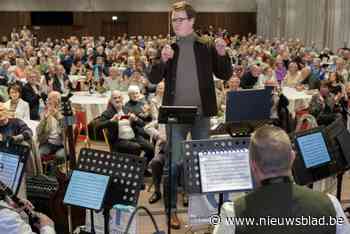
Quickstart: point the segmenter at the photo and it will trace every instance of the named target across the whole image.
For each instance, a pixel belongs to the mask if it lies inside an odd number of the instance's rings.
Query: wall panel
[[[41,39],[48,37],[56,38],[60,38],[72,35],[82,36],[83,35],[90,35],[95,36],[102,35],[110,37],[127,33],[130,35],[155,35],[162,34],[164,35],[168,33],[168,18],[169,16],[167,12],[74,12],[74,25],[70,26],[45,26],[35,27],[38,29],[32,31]],[[233,12],[229,13],[223,12],[217,12],[213,13],[205,12],[201,12],[197,14],[196,27],[205,28],[209,25],[224,28],[234,33],[245,34],[251,32],[256,33],[256,12]],[[27,25],[31,28],[30,12],[0,12],[0,22],[5,22],[0,29],[0,35],[9,35],[13,27],[19,27],[22,25]],[[114,24],[111,17],[117,15],[121,20]]]

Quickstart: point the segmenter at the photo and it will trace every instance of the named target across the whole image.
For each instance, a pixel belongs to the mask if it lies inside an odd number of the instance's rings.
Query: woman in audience
[[[276,66],[275,70],[276,78],[279,84],[280,86],[285,77],[287,73],[287,71],[284,65],[282,58],[277,58],[276,61]]]
[[[298,67],[296,63],[294,62],[290,62],[288,66],[288,71],[282,83],[282,86],[286,86],[295,88],[296,87],[299,85],[302,79],[301,73],[298,69]]]
[[[339,93],[345,93],[345,88],[344,81],[342,76],[335,72],[331,72],[329,75],[328,82],[329,80],[329,90],[332,94],[337,95]]]
[[[13,117],[21,119],[25,121],[30,119],[30,113],[29,104],[22,99],[21,98],[22,93],[22,89],[20,85],[18,84],[13,84],[8,88],[8,92],[10,99],[4,104],[7,109],[12,113],[13,113]]]
[[[260,76],[258,80],[258,84],[257,86],[262,88],[265,87],[266,83],[272,83],[270,82],[277,83],[276,75],[272,68],[271,67],[267,65],[263,70],[263,72],[262,76]]]

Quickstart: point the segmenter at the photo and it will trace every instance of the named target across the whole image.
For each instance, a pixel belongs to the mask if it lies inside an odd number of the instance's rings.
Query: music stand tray
[[[158,123],[169,124],[189,124],[193,123],[195,118],[197,114],[198,107],[194,106],[162,106],[159,109]]]
[[[234,186],[231,190],[227,185],[224,191],[209,185],[207,188],[211,187],[210,191],[204,191],[203,176],[202,160],[206,160],[212,157],[218,158],[220,163],[220,158],[228,158],[222,155],[228,155],[231,157],[241,157],[241,167],[245,164],[248,170],[250,170],[248,153],[249,137],[237,137],[235,138],[216,139],[184,141],[182,147],[184,158],[185,186],[185,190],[190,194],[201,194],[211,192],[239,192],[253,190],[253,183],[251,173],[246,171],[241,173],[246,175],[244,186],[238,189]],[[237,172],[233,172],[234,175]]]

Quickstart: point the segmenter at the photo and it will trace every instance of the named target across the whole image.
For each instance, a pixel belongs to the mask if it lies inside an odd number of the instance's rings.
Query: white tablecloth
[[[294,88],[287,87],[283,87],[282,89],[282,93],[288,98],[289,102],[289,104],[288,109],[293,116],[294,117],[296,112],[300,110],[304,109],[308,107],[312,97],[312,95],[307,93],[306,91],[298,91]]]
[[[86,80],[86,76],[74,75],[70,75],[68,76],[70,81],[72,82],[77,81],[75,82],[81,81],[85,81]]]
[[[74,94],[70,99],[73,105],[80,105],[86,112],[86,117],[88,122],[89,122],[98,116],[101,115],[102,112],[106,110],[107,106],[110,96],[110,92],[106,92],[105,94],[101,94],[97,93],[91,94],[89,92],[83,91],[81,92],[74,92]],[[122,93],[122,94],[124,98],[124,104],[127,100],[128,102],[128,97],[127,93]]]

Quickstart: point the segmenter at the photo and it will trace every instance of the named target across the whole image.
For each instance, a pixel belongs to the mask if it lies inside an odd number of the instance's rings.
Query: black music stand
[[[25,170],[27,159],[30,155],[30,148],[26,146],[17,144],[13,144],[7,141],[0,141],[0,180],[6,184],[14,193],[16,196],[18,192],[21,185],[23,174]]]
[[[198,108],[195,106],[161,106],[159,109],[158,123],[167,124],[169,128],[168,149],[167,148],[168,162],[168,198],[166,202],[167,206],[167,214],[168,234],[172,233],[171,232],[170,222],[171,212],[171,183],[172,161],[172,152],[171,147],[173,143],[172,141],[172,137],[173,125],[178,124],[192,124],[194,121],[197,114]]]
[[[337,175],[337,196],[338,200],[341,200],[341,195],[343,174],[350,169],[350,146],[349,148],[350,135],[342,119],[340,117],[328,126],[324,128],[320,127],[298,133],[293,136],[293,141],[295,141],[296,149],[296,153],[298,154],[293,165],[293,173],[296,183],[302,185],[309,185],[319,180],[327,178],[334,175]],[[310,135],[321,131],[331,160],[316,167],[308,168],[307,164],[303,161],[303,152],[301,151],[297,141],[301,137]]]
[[[119,204],[136,206],[142,186],[144,178],[144,172],[146,165],[145,159],[138,156],[114,152],[110,152],[86,148],[82,148],[79,156],[77,169],[83,171],[92,172],[98,174],[110,176],[111,182],[106,196],[105,205],[104,211],[103,209],[105,234],[109,234],[109,216],[110,210],[115,204]]]
[[[182,147],[183,152],[184,156],[184,170],[186,179],[185,182],[185,187],[186,191],[190,194],[205,194],[209,192],[203,191],[200,164],[200,158],[199,158],[202,154],[206,154],[211,157],[215,157],[215,155],[222,155],[223,152],[227,153],[234,152],[231,156],[238,156],[239,153],[244,156],[249,160],[248,155],[248,149],[250,138],[248,137],[237,137],[233,138],[214,139],[208,140],[200,140],[184,141]],[[233,189],[228,188],[223,191],[221,190],[211,190],[210,192],[219,193],[219,205],[218,210],[220,215],[220,210],[223,203],[223,192],[237,192],[248,191],[253,189],[253,183],[251,173],[250,174],[251,184],[241,189],[231,188]]]
[[[272,100],[272,91],[271,87],[267,87],[264,89],[256,89],[246,90],[232,91],[227,93],[226,109],[226,115],[225,117],[226,121],[225,126],[226,130],[232,137],[241,136],[249,136],[256,129],[265,124],[272,122],[271,116]]]

